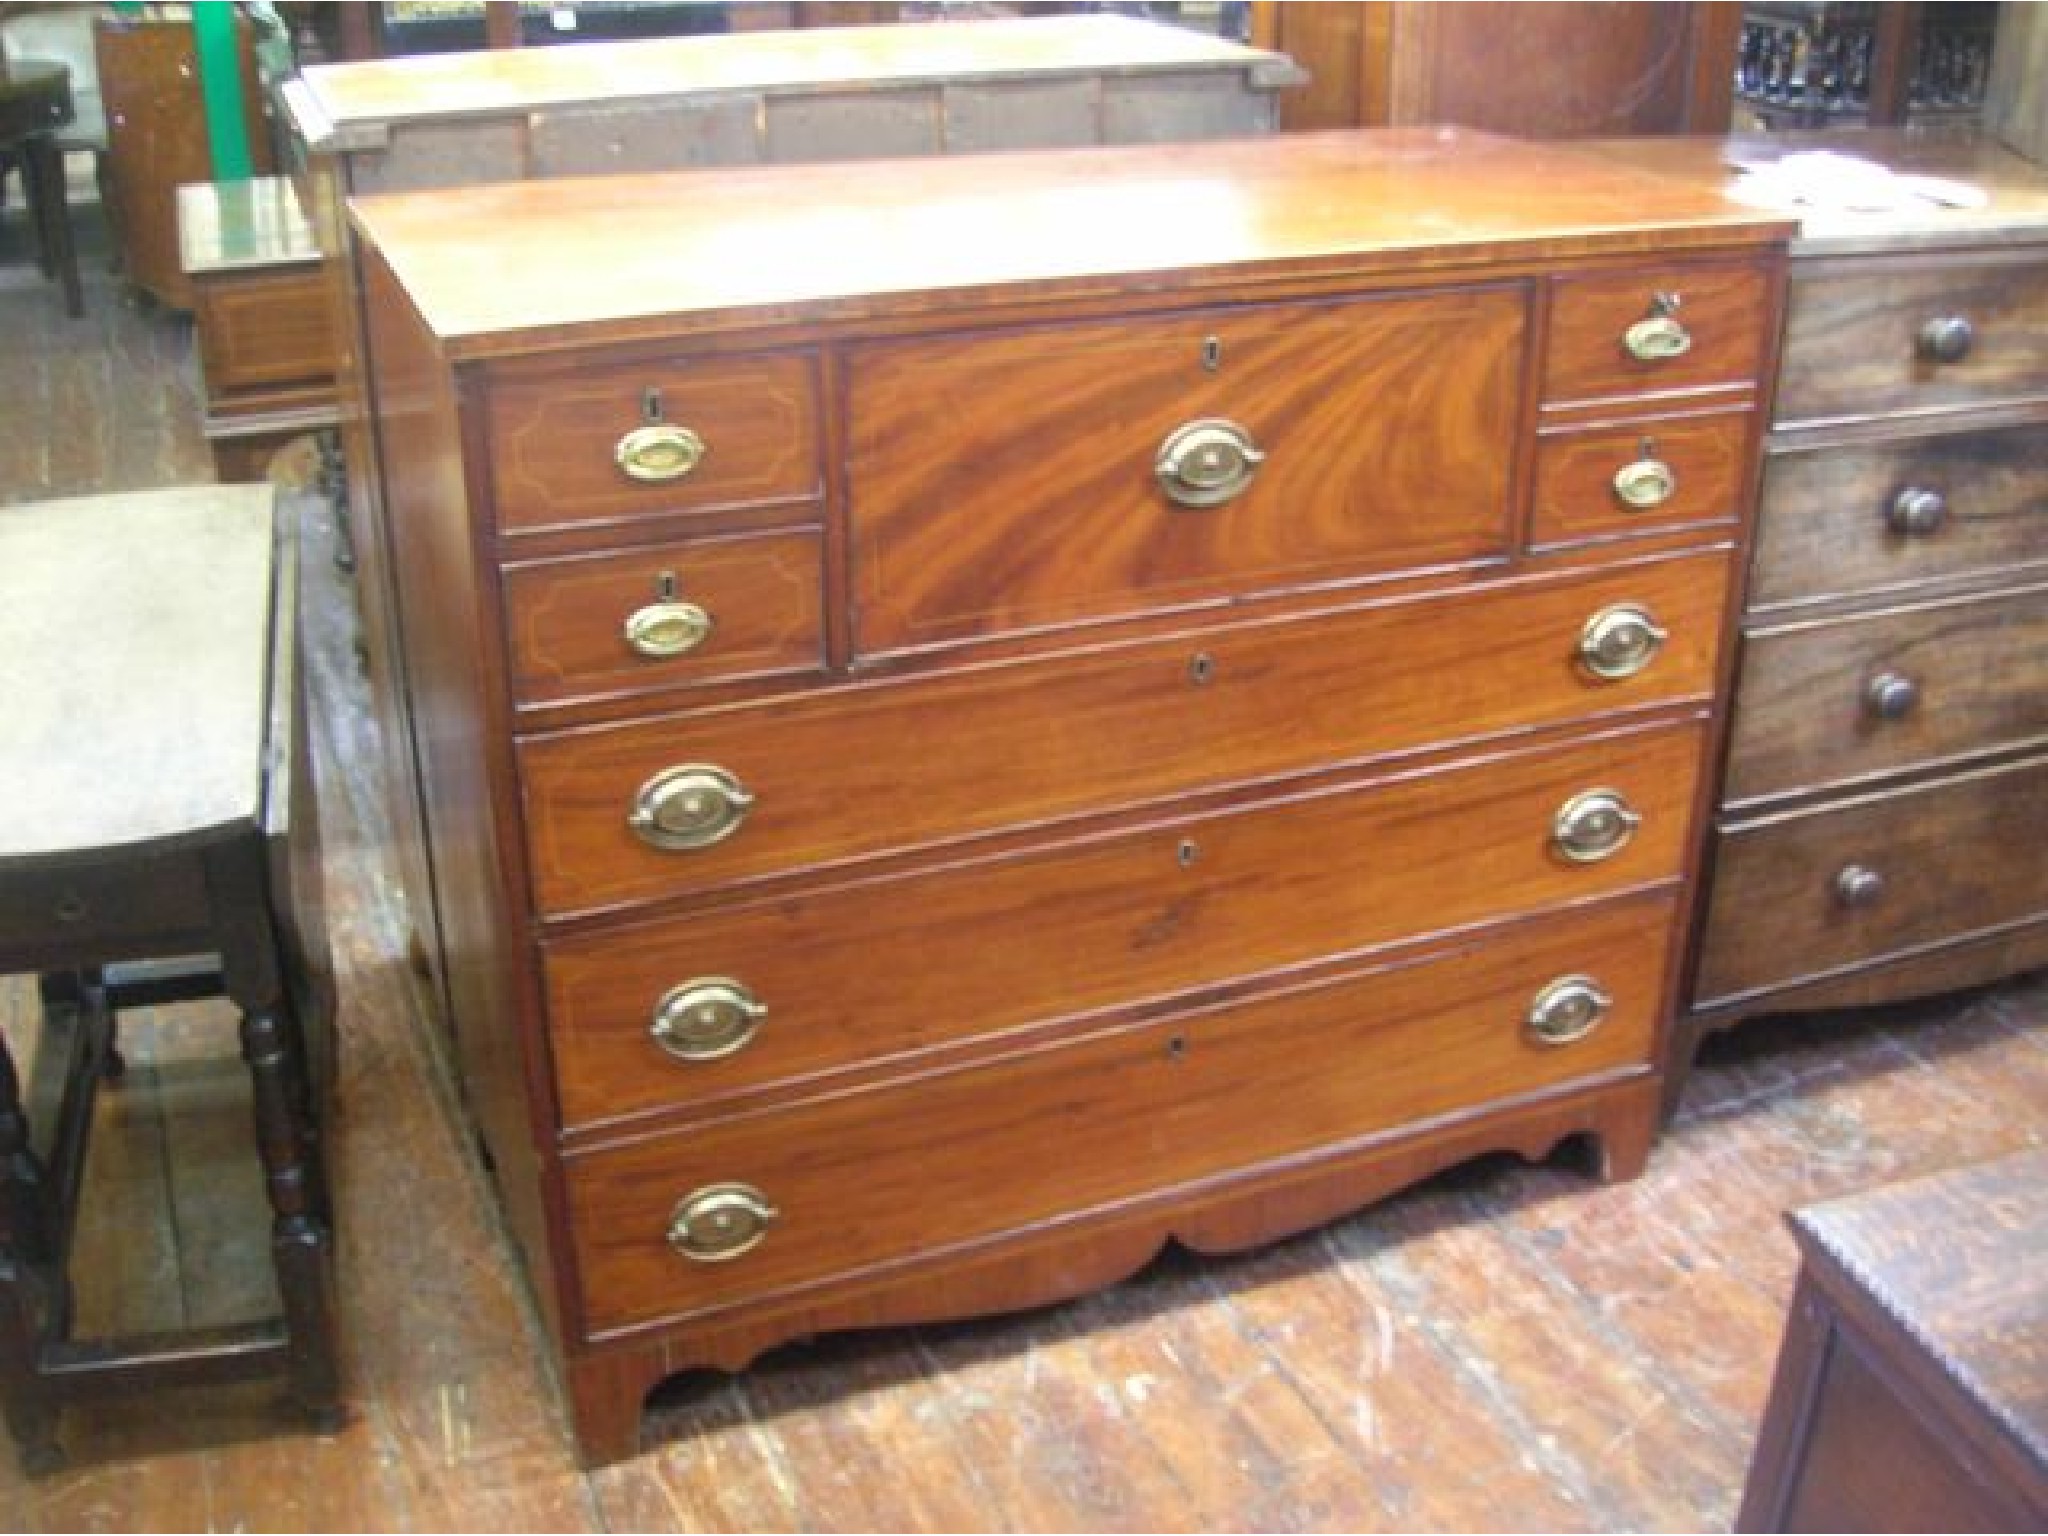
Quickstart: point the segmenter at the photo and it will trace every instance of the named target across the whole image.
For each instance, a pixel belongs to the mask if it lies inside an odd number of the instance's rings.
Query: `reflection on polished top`
[[[1110,15],[941,24],[802,29],[414,57],[308,68],[302,78],[331,131],[314,150],[377,148],[393,121],[413,123],[595,103],[617,106],[667,96],[795,90],[826,84],[852,91],[925,82],[1026,80],[1035,75],[1086,72],[1141,74],[1240,66],[1256,72],[1256,84],[1297,84],[1304,76],[1286,57],[1189,31]]]
[[[465,188],[356,201],[352,214],[453,357],[478,356],[547,339],[612,340],[676,332],[663,318],[687,313],[695,330],[759,322],[800,306],[807,320],[946,309],[995,287],[1027,284],[1031,300],[1127,291],[1147,278],[1193,296],[1222,281],[1458,268],[1514,249],[1532,260],[1642,248],[1652,234],[1664,252],[1746,245],[1790,231],[1785,218],[1732,205],[1714,189],[1656,176],[1558,146],[1524,143],[1456,128],[1349,131],[1197,144],[1083,149],[845,165],[755,167]]]
[[[178,225],[182,271],[191,275],[319,261],[319,252],[292,180],[284,177],[257,177],[234,181],[185,184],[178,188]]]

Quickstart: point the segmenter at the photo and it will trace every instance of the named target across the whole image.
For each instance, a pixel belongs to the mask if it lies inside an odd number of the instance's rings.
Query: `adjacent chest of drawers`
[[[401,602],[466,1085],[558,1343],[586,1454],[631,1450],[647,1386],[683,1366],[741,1366],[767,1344],[822,1329],[961,1315],[1064,1297],[1131,1272],[1170,1240],[1219,1251],[1299,1229],[1463,1156],[1592,1136],[1617,1175],[1647,1154],[1678,952],[1782,274],[1782,226],[1633,174],[1476,136],[1424,133],[1005,158],[997,181],[965,162],[487,189],[359,206]],[[466,261],[480,237],[496,252],[489,284]]]

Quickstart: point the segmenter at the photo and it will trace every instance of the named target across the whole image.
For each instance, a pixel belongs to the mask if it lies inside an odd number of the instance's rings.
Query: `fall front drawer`
[[[1734,826],[1719,834],[1697,993],[1700,1007],[1731,1003],[1758,992],[2048,915],[2048,764],[2037,760]]]
[[[992,1064],[940,1072],[693,1127],[567,1159],[569,1213],[583,1284],[584,1328],[594,1336],[898,1266],[1048,1221],[1077,1221],[1114,1206],[1294,1157],[1355,1151],[1389,1129],[1609,1072],[1647,1070],[1673,908],[1668,898],[1634,898],[1526,925],[1513,944],[1471,940],[1421,961],[1284,990],[1258,1000],[1018,1053]],[[1286,1113],[1247,1113],[1247,1105],[1286,1105]]]
[[[544,945],[550,1031],[566,1126],[698,1102],[823,1071],[895,1061],[925,1048],[1145,1002],[1438,932],[1677,879],[1688,843],[1701,737],[1697,726],[1628,731],[1550,750],[1498,753],[1464,764],[1167,822],[998,860],[830,888],[623,929],[558,938]],[[1418,877],[1430,890],[1429,928],[1418,931],[1414,902]]]
[[[1726,553],[1704,553],[1305,617],[1229,625],[1177,639],[817,692],[799,698],[531,738],[520,745],[534,891],[544,912],[568,913],[709,888],[777,871],[927,844],[954,837],[1505,731],[1704,697],[1713,689],[1729,566]],[[677,835],[628,823],[666,816],[686,829]]]

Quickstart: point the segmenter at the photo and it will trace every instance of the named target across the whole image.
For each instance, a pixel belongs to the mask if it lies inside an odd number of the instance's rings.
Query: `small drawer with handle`
[[[1757,266],[1700,265],[1554,280],[1543,400],[1548,405],[1751,385],[1759,379],[1767,332],[1759,317],[1768,314],[1776,292],[1771,271]]]
[[[1757,413],[1746,408],[1733,411],[1546,432],[1539,441],[1530,542],[1537,548],[1560,547],[1688,526],[1738,523],[1746,496],[1749,441]]]

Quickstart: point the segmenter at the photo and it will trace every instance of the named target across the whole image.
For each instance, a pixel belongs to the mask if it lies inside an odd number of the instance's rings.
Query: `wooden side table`
[[[2037,1531],[2048,1527],[2048,1207],[2048,1148],[1815,1206],[1790,1218],[1803,1258],[1785,1339],[1736,1527],[1745,1531]]]
[[[315,823],[300,706],[296,629],[296,539],[277,528],[270,487],[216,485],[0,508],[0,692],[8,701],[0,758],[0,972],[38,974],[46,1015],[38,1069],[59,1074],[53,1123],[30,1126],[16,1069],[0,1042],[0,1405],[30,1470],[57,1464],[56,1416],[67,1401],[167,1385],[284,1374],[298,1403],[323,1424],[337,1418],[329,1200],[319,1151],[317,1101],[331,1014],[318,903]],[[253,1078],[256,1146],[266,1177],[282,1315],[253,1325],[125,1338],[71,1338],[67,1260],[95,1091],[111,1060],[113,1019],[127,1003],[222,993],[241,1011],[240,1046]],[[166,973],[129,963],[196,954],[208,961]]]
[[[0,158],[19,156],[24,188],[37,243],[38,261],[45,276],[60,280],[67,314],[75,319],[83,314],[83,297],[70,221],[62,153],[56,145],[56,132],[74,119],[68,69],[59,63],[0,59]]]

